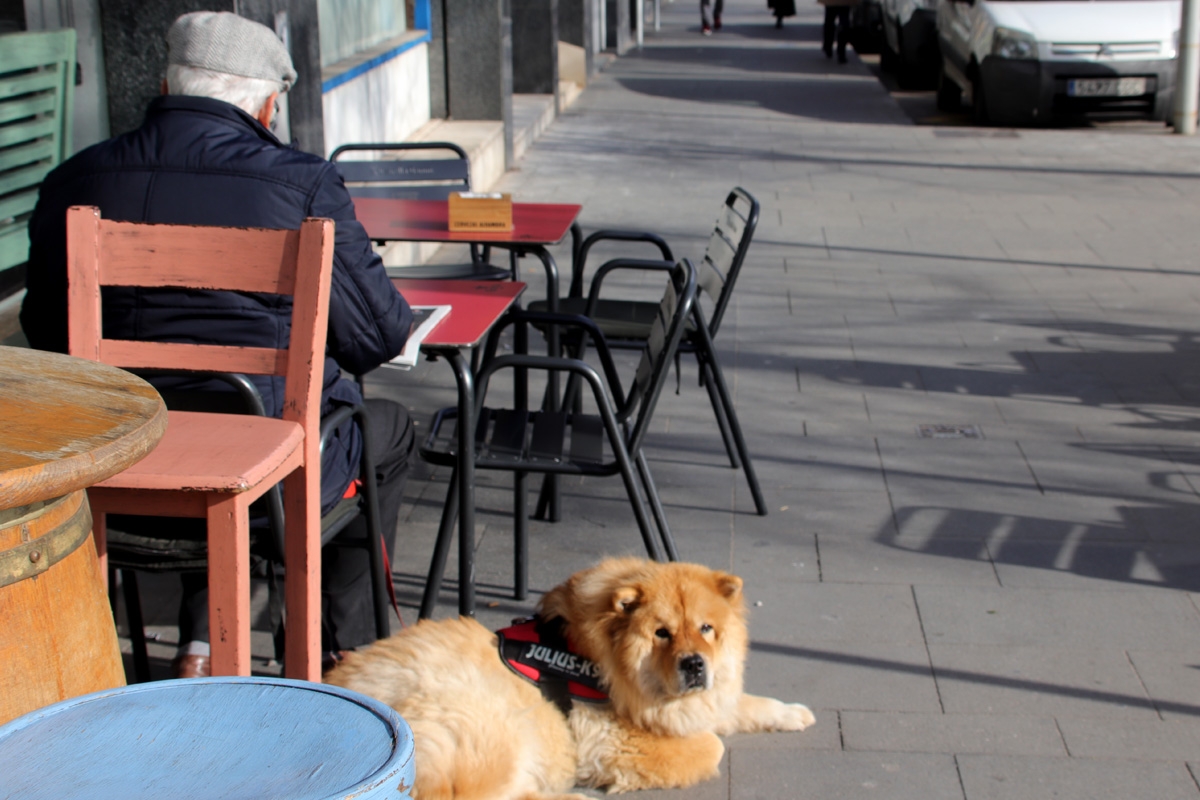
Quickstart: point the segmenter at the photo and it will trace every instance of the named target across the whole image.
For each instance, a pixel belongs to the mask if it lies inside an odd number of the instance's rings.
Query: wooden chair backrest
[[[335,227],[329,219],[306,219],[298,230],[279,230],[118,222],[102,219],[98,208],[75,206],[67,211],[69,339],[70,354],[124,368],[186,370],[285,376],[284,419],[299,422],[312,434],[317,430],[327,329]],[[289,295],[294,299],[288,349],[106,339],[102,337],[101,286],[166,287],[253,292]]]
[[[75,67],[76,33],[70,28],[56,31],[20,32],[0,35],[0,272],[26,262],[28,255],[27,224],[37,200],[40,183],[46,174],[70,154],[72,145],[72,116]]]
[[[742,188],[736,186],[728,195],[720,211],[703,259],[698,268],[698,281],[701,292],[711,301],[712,308],[707,314],[707,322],[710,335],[715,336],[731,296],[733,288],[744,261],[758,220],[760,208],[757,200]]]
[[[395,199],[446,200],[451,192],[466,192],[471,190],[470,162],[466,153],[459,145],[448,142],[414,142],[343,145],[334,151],[331,158],[346,184],[351,195],[355,197],[378,197]],[[371,152],[386,156],[377,160],[346,160],[345,155],[358,152]],[[408,154],[426,151],[441,151],[455,155],[449,158],[413,158]]]

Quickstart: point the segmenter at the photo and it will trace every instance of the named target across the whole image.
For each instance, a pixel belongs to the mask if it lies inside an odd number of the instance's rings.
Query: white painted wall
[[[428,43],[420,43],[386,62],[325,93],[323,97],[323,113],[326,156],[342,144],[372,142],[401,142],[430,120]]]

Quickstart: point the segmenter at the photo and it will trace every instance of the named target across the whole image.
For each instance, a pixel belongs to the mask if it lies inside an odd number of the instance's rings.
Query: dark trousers
[[[826,5],[825,9],[823,37],[823,49],[827,56],[832,55],[835,36],[835,24],[836,28],[837,51],[839,58],[844,60],[847,46],[850,20],[850,6],[834,6]]]
[[[702,24],[712,28],[713,20],[709,18],[709,10],[710,0],[700,0],[700,7],[702,19]],[[724,0],[711,0],[713,13],[716,21],[719,21],[723,12],[723,6]]]
[[[369,559],[363,547],[339,547],[339,542],[366,538],[366,516],[360,515],[322,549],[322,625],[323,650],[344,650],[375,642],[375,629]],[[367,399],[365,407],[372,436],[371,445],[375,466],[384,549],[389,558],[394,549],[399,513],[415,437],[408,411],[398,403],[382,399]],[[179,615],[180,642],[209,641],[209,626],[207,596],[207,576],[203,573],[182,573],[183,597]]]

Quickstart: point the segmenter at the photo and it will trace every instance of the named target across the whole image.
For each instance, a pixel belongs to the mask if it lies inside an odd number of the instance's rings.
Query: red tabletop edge
[[[516,300],[526,288],[526,283],[513,281],[419,280],[398,278],[391,280],[410,306],[451,305],[451,311],[426,337],[422,347],[474,347],[480,343],[494,324]]]
[[[354,200],[356,217],[372,240],[434,241],[443,242],[480,242],[500,244],[553,245],[563,240],[583,207],[575,204],[536,203],[513,203],[513,230],[507,231],[450,232],[448,226],[448,205],[447,201],[357,197]]]

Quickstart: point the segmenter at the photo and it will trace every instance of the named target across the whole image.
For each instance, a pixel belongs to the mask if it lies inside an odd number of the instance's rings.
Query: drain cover
[[[973,424],[963,425],[941,424],[920,424],[918,428],[918,434],[921,438],[944,439],[984,439],[983,434],[979,426]]]

